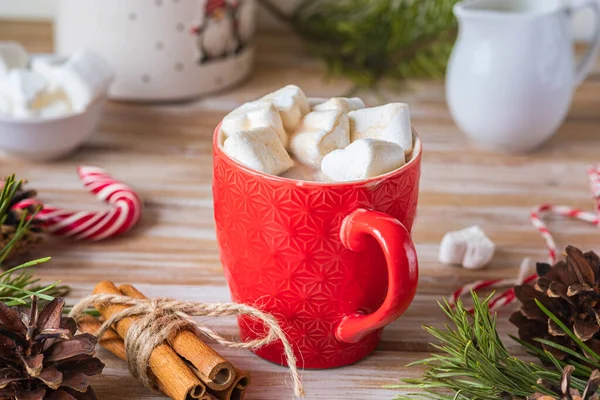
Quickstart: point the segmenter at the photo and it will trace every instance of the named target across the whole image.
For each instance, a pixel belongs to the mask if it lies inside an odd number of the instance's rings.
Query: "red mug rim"
[[[310,181],[294,179],[268,174],[248,168],[230,157],[224,152],[219,144],[219,131],[221,123],[219,123],[216,128],[213,134],[213,148],[215,153],[224,158],[227,162],[248,173],[270,181],[277,182],[284,184],[292,184],[304,187],[338,187],[348,185],[354,185],[375,184],[383,180],[394,178],[395,176],[403,174],[403,172],[419,162],[422,154],[422,141],[413,127],[412,132],[415,139],[411,159],[404,165],[388,173],[371,178],[355,181],[333,182],[328,182]]]

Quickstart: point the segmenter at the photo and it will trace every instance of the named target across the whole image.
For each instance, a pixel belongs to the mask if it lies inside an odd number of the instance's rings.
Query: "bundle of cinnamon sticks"
[[[175,400],[242,400],[250,381],[250,374],[236,368],[206,344],[192,330],[184,329],[173,333],[164,343],[154,348],[149,359],[148,368],[156,380],[156,384],[164,394]],[[128,330],[138,317],[128,317],[119,321],[99,339],[99,344],[122,359],[126,359],[124,340]],[[93,294],[106,294],[123,295],[138,299],[147,299],[144,295],[131,285],[126,284],[116,287],[112,282],[104,281],[96,285]],[[98,319],[87,315],[78,321],[79,329],[83,332],[95,334],[103,323]],[[124,305],[110,305],[105,307],[95,306],[104,320],[130,306]]]

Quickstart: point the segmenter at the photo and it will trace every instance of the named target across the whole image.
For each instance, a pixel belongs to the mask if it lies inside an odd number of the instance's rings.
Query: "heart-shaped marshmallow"
[[[479,226],[473,226],[462,230],[449,232],[444,236],[440,245],[439,258],[440,262],[447,264],[459,264],[468,269],[477,269],[482,268],[488,264],[493,257],[495,249],[494,243],[490,240]]]
[[[350,181],[361,180],[381,175],[392,171],[405,164],[405,155],[403,149],[398,144],[386,141],[366,138],[356,140],[344,149],[335,150],[326,155],[323,159],[321,165],[321,170],[326,176],[334,181]]]

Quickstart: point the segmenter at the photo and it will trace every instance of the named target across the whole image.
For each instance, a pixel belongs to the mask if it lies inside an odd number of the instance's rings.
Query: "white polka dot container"
[[[55,29],[55,44],[59,54],[69,55],[83,48],[89,48],[104,56],[115,70],[116,78],[109,90],[109,96],[114,99],[152,101],[183,100],[222,90],[239,82],[249,75],[252,67],[254,50],[252,41],[255,29],[256,1],[250,0],[59,0]]]

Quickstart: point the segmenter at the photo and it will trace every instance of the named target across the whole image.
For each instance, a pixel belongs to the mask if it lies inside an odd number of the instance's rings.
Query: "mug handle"
[[[418,281],[418,264],[416,251],[409,232],[400,221],[382,212],[363,209],[357,209],[345,218],[342,223],[340,234],[342,244],[350,250],[359,252],[366,249],[365,237],[369,235],[375,238],[383,250],[387,264],[388,274],[388,285],[387,294],[381,306],[374,312],[366,315],[357,313],[345,316],[336,329],[336,336],[338,340],[349,343],[355,343],[372,331],[383,327],[401,316],[411,303],[415,295]]]
[[[586,78],[595,64],[598,55],[600,50],[600,0],[573,0],[571,5],[566,10],[571,13],[583,8],[590,8],[594,11],[595,17],[595,27],[592,41],[589,45],[589,47],[585,55],[580,62],[576,69],[574,86],[576,87],[580,85]]]

